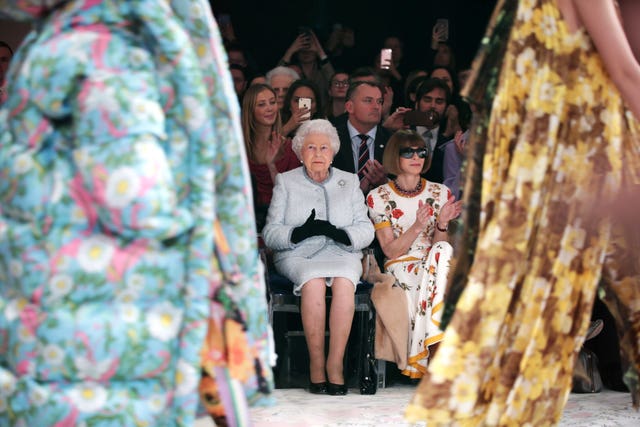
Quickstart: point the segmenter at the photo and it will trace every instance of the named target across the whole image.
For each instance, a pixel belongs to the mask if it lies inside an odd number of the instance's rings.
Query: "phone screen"
[[[442,30],[443,34],[441,38],[441,41],[447,41],[449,37],[449,23],[448,19],[441,18],[436,20],[436,25]]]
[[[381,48],[380,57],[380,67],[383,69],[389,69],[390,67],[392,56],[392,49],[386,48],[382,49]]]
[[[298,108],[301,109],[305,108],[309,110],[311,109],[311,98],[301,97],[298,100]],[[303,117],[304,118],[310,118],[310,111]]]
[[[422,112],[413,110],[405,112],[403,116],[403,124],[411,126],[419,126],[432,127],[434,123],[437,119],[432,115],[426,112]]]

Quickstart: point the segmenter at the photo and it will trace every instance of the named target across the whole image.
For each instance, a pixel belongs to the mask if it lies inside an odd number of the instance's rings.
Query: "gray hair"
[[[327,136],[329,139],[332,150],[333,150],[334,158],[340,148],[340,140],[336,128],[328,120],[322,119],[317,119],[304,122],[298,129],[292,141],[292,149],[299,159],[301,159],[301,153],[304,142],[308,135],[313,134],[321,134]]]
[[[287,76],[294,80],[299,80],[300,78],[299,74],[294,70],[288,67],[282,66],[277,66],[266,73],[265,77],[267,84],[271,85],[272,78],[276,76],[281,75]]]

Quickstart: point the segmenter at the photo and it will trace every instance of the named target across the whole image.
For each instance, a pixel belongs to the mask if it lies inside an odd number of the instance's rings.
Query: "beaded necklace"
[[[412,190],[408,190],[404,189],[398,184],[397,180],[393,180],[393,183],[395,188],[400,195],[404,197],[413,197],[421,193],[423,186],[423,181],[421,178],[418,183],[414,189]]]

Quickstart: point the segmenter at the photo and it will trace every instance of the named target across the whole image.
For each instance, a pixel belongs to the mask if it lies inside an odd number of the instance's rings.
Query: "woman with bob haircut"
[[[456,202],[448,188],[442,184],[430,182],[420,176],[429,169],[431,158],[430,150],[420,135],[414,131],[400,130],[391,137],[386,146],[383,156],[383,165],[388,174],[395,177],[387,183],[372,190],[367,197],[369,215],[374,224],[375,232],[385,257],[384,270],[395,278],[395,286],[403,290],[406,297],[406,306],[398,308],[408,310],[409,321],[407,334],[409,338],[407,360],[396,361],[403,374],[412,378],[420,378],[425,374],[428,362],[443,334],[439,327],[450,259],[453,251],[448,239],[449,222],[458,217],[461,211],[461,202]],[[401,354],[407,349],[399,349]]]
[[[343,361],[355,308],[354,294],[362,272],[362,249],[368,246],[374,238],[374,229],[369,219],[357,175],[331,167],[334,156],[340,147],[340,141],[336,130],[328,120],[320,119],[303,122],[293,140],[292,147],[303,166],[277,175],[263,236],[266,245],[273,250],[273,259],[277,271],[292,281],[294,294],[301,296],[301,316],[310,358],[310,392],[317,394],[343,395],[347,393],[343,370]],[[325,296],[328,285],[332,290],[332,299],[329,316],[329,350],[325,365]]]

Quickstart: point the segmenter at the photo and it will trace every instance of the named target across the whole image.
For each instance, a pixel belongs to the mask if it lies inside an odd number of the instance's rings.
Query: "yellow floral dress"
[[[466,202],[479,200],[480,214],[466,212],[467,230],[453,281],[463,280],[464,286],[440,347],[405,414],[410,421],[427,420],[429,426],[448,425],[557,425],[571,388],[574,362],[585,335],[598,285],[618,324],[626,371],[625,379],[637,407],[639,394],[638,375],[640,368],[640,273],[637,229],[617,230],[607,204],[623,187],[640,183],[640,129],[610,80],[588,34],[582,29],[570,34],[553,0],[498,1],[485,41],[485,47],[496,41],[495,32],[499,30],[509,35],[504,56],[480,51],[473,68],[477,71],[470,94],[480,102],[493,81],[497,82],[494,101],[481,110],[490,117],[485,127],[476,123],[476,140],[470,148],[472,155],[484,154],[482,166],[470,158],[465,189]],[[503,56],[500,71],[493,78],[485,61]],[[508,32],[499,23],[510,18]]]

